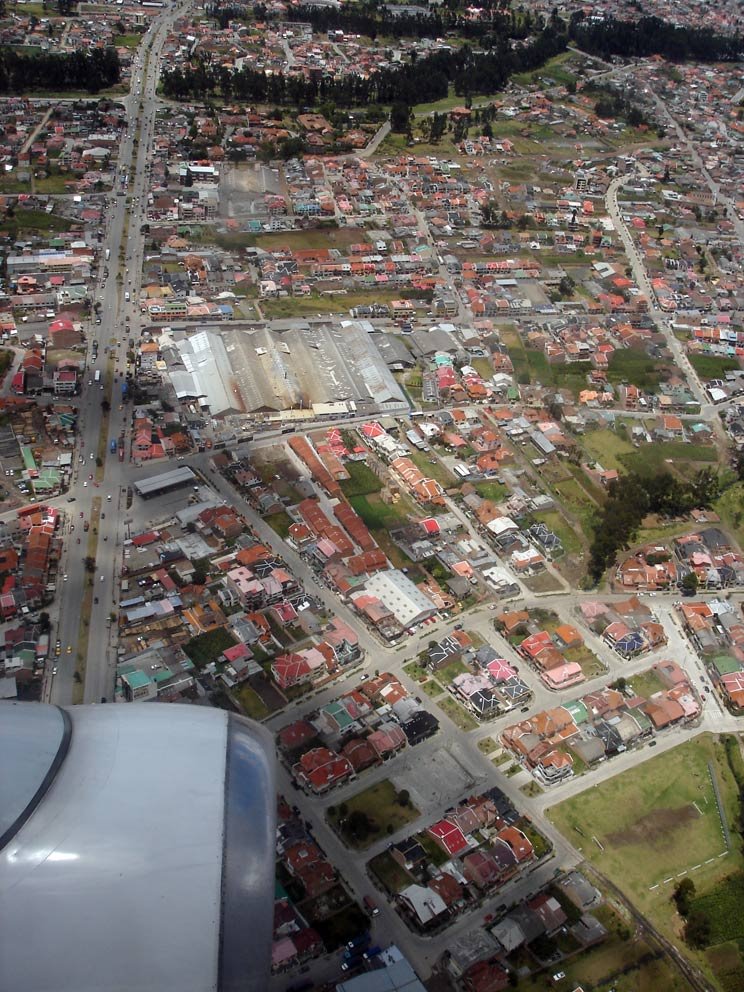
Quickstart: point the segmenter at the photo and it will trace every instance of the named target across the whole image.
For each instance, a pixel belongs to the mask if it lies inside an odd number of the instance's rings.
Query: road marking
[[[716,857],[721,858],[727,855],[729,851],[725,851],[723,852]]]
[[[667,884],[673,881],[674,877],[673,876],[663,880],[663,884]]]
[[[704,864],[708,864],[713,863],[713,861],[716,859],[712,858],[705,861]]]
[[[694,866],[689,870],[693,871],[699,869],[701,866],[701,864],[699,864]]]
[[[659,888],[659,883],[656,883],[656,884],[649,887],[649,891],[652,891]]]
[[[678,873],[676,877],[679,878],[687,874],[687,869],[686,869],[679,873]]]

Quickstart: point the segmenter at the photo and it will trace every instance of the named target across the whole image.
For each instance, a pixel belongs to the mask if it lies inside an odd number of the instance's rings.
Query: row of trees
[[[117,51],[112,47],[103,49],[81,50],[66,54],[43,52],[32,55],[21,54],[10,48],[0,48],[0,93],[21,93],[41,89],[48,91],[83,90],[92,93],[96,93],[117,83],[120,77],[120,66]]]
[[[744,53],[744,40],[740,34],[730,35],[717,34],[709,28],[678,26],[654,16],[642,17],[634,21],[622,20],[611,17],[588,21],[583,20],[583,14],[572,16],[570,28],[571,39],[583,50],[606,58],[614,56],[629,57],[647,57],[653,55],[660,55],[671,61],[691,60],[704,62],[735,61]]]
[[[490,17],[476,20],[463,17],[461,13],[444,8],[405,12],[383,5],[366,4],[339,8],[303,5],[297,8],[292,17],[311,24],[315,33],[341,30],[348,34],[359,34],[375,40],[378,36],[394,38],[441,38],[450,33],[462,38],[477,40],[486,48],[505,38],[523,39],[544,27],[544,20],[539,14],[536,18],[530,13],[520,16],[514,11],[491,10]],[[261,20],[262,5],[255,5],[256,19]]]
[[[353,8],[299,7],[292,16],[311,23],[316,31],[340,30],[376,37],[377,33],[393,36],[441,37],[448,31],[478,42],[477,52],[467,44],[456,50],[440,52],[377,72],[367,79],[351,73],[336,78],[306,79],[296,74],[270,73],[245,67],[237,72],[213,62],[209,54],[201,54],[189,69],[174,68],[162,75],[163,94],[174,99],[206,99],[219,94],[226,100],[235,99],[248,102],[300,107],[331,101],[338,107],[359,107],[377,103],[414,105],[446,98],[450,86],[461,97],[499,92],[513,73],[535,69],[566,49],[569,40],[595,55],[636,57],[660,54],[671,59],[693,58],[700,61],[734,60],[743,52],[740,36],[721,36],[707,29],[681,28],[655,17],[644,17],[632,22],[610,18],[586,23],[579,12],[567,23],[555,14],[546,22],[495,9],[488,21],[462,21],[459,15],[446,9],[433,13],[396,16],[374,2]],[[597,111],[615,117],[620,109],[631,124],[643,120],[636,108],[616,106],[617,97],[600,98]],[[268,16],[268,10],[256,4],[253,14],[261,20]],[[215,5],[215,17],[226,13]]]
[[[513,73],[534,69],[565,49],[567,36],[548,25],[531,43],[512,50],[506,38],[488,52],[475,52],[467,45],[455,51],[441,51],[394,68],[387,68],[368,77],[348,74],[335,78],[308,79],[294,74],[268,73],[246,67],[236,72],[215,64],[208,55],[200,56],[191,69],[185,70],[178,67],[164,73],[162,79],[163,92],[168,97],[178,99],[204,99],[220,93],[224,99],[276,105],[301,107],[331,101],[338,107],[355,107],[378,103],[390,104],[397,102],[408,105],[439,100],[447,97],[450,83],[458,95],[489,94],[499,91]]]
[[[607,568],[615,564],[618,550],[626,550],[635,538],[645,516],[650,513],[665,517],[681,516],[698,507],[708,507],[720,494],[720,482],[714,471],[707,468],[699,471],[688,481],[682,481],[667,471],[646,477],[631,473],[621,477],[610,485],[608,497],[595,528],[594,538],[590,549],[589,574],[594,582],[598,582]]]

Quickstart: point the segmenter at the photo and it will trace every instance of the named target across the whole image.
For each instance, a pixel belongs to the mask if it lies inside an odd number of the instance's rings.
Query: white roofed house
[[[420,623],[437,613],[436,606],[401,570],[391,570],[377,572],[368,579],[365,585],[366,591],[380,600],[390,611],[403,628],[407,628]]]
[[[423,928],[445,916],[447,909],[446,903],[436,891],[426,886],[414,884],[402,890],[398,896],[399,901],[418,925]]]

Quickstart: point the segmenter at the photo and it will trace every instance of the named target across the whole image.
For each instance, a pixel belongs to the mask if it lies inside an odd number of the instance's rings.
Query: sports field
[[[644,911],[659,907],[660,901],[668,902],[674,882],[664,882],[687,870],[695,881],[735,868],[740,858],[734,851],[723,858],[718,857],[726,848],[708,767],[709,761],[714,765],[729,825],[735,823],[736,785],[726,762],[723,748],[711,735],[703,735],[577,796],[551,809],[548,814],[551,820],[584,855],[628,894]]]

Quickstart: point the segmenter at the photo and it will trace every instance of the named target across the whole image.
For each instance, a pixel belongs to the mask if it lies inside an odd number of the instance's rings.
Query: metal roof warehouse
[[[168,471],[134,483],[134,487],[139,495],[145,499],[168,491],[175,488],[192,483],[197,477],[189,466],[183,466],[174,470]]]

